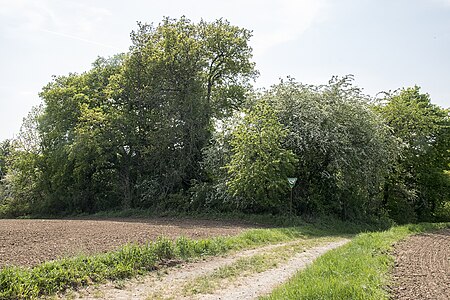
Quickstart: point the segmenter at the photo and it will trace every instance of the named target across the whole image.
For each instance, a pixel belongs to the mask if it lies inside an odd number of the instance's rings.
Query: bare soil
[[[197,239],[206,237],[235,235],[246,229],[257,227],[243,222],[206,220],[159,218],[151,219],[120,219],[98,220],[16,220],[6,219],[0,220],[0,268],[8,265],[31,266],[47,261],[79,254],[94,254],[113,250],[127,243],[137,243],[142,244],[162,236],[169,238],[184,236]]]
[[[450,299],[450,229],[445,229],[437,232],[422,234],[413,236],[399,243],[395,247],[394,254],[396,258],[393,274],[394,282],[392,288],[392,294],[394,299],[406,300],[407,299],[433,299],[437,300]]]

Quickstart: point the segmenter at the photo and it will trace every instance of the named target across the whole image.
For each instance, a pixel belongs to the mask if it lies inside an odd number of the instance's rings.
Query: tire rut
[[[238,285],[234,285],[222,290],[217,291],[213,294],[200,296],[194,299],[209,300],[233,300],[237,299],[242,300],[246,300],[255,299],[270,292],[279,285],[291,278],[297,272],[305,268],[313,262],[317,258],[328,251],[341,246],[350,241],[348,240],[341,240],[336,242],[332,242],[322,246],[312,248],[297,254],[286,263],[279,267],[265,271],[254,276],[248,277],[241,280]]]
[[[296,243],[297,241],[275,244],[239,252],[230,255],[215,257],[208,257],[201,261],[187,262],[179,264],[173,267],[150,273],[148,275],[128,280],[127,283],[121,286],[114,282],[110,282],[104,285],[87,287],[87,288],[72,293],[66,298],[75,298],[80,300],[107,299],[146,299],[149,294],[156,294],[161,293],[161,299],[166,294],[172,294],[174,290],[182,286],[189,279],[208,274],[216,269],[234,262],[241,258],[248,257],[269,251],[275,248]]]
[[[163,274],[156,272],[143,277],[129,280],[126,284],[117,289],[117,283],[111,282],[105,285],[87,288],[69,296],[73,298],[86,300],[101,299],[252,299],[269,292],[278,285],[290,278],[296,272],[310,264],[313,260],[327,251],[343,245],[350,240],[343,239],[336,242],[330,242],[320,246],[307,249],[303,252],[297,253],[285,263],[272,269],[243,278],[239,278],[238,283],[231,283],[212,294],[201,294],[187,297],[183,296],[181,290],[188,281],[201,276],[207,275],[221,267],[231,264],[241,258],[249,257],[271,251],[279,247],[292,245],[299,242],[299,240],[244,251],[223,257],[213,257],[206,260],[183,264],[163,270]]]

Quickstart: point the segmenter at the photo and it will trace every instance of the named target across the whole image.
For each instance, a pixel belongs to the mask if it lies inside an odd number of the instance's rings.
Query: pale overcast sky
[[[208,21],[223,17],[233,24],[253,30],[254,36],[251,41],[254,51],[254,60],[261,75],[256,83],[256,87],[266,87],[278,82],[278,78],[289,75],[304,83],[318,84],[325,83],[334,75],[354,74],[358,86],[362,87],[367,94],[374,95],[380,91],[392,90],[417,84],[422,87],[422,91],[430,94],[433,102],[444,107],[450,107],[450,0],[230,0],[226,1],[202,0],[198,1],[184,0],[147,1],[143,0],[118,1],[114,0],[0,0],[0,140],[13,137],[19,130],[23,118],[33,106],[41,103],[38,94],[42,87],[51,80],[51,76],[86,71],[97,56],[107,56],[126,51],[130,44],[129,33],[136,28],[136,21],[159,23],[164,16],[176,18],[184,15],[195,22],[203,18]]]

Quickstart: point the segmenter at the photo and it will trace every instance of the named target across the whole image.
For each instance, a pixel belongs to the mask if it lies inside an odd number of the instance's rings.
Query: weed
[[[372,300],[389,299],[389,295],[385,289],[389,282],[389,271],[393,264],[393,259],[389,254],[393,244],[409,235],[450,226],[449,222],[439,224],[418,224],[395,227],[387,231],[372,233],[364,233],[359,235],[346,245],[340,248],[331,251],[316,260],[310,267],[294,276],[289,282],[278,288],[269,296],[261,299],[274,299],[356,299]]]
[[[301,252],[309,248],[314,247],[329,241],[336,240],[329,238],[318,238],[314,239],[302,240],[290,245],[280,246],[265,253],[261,254],[256,254],[252,256],[240,258],[233,263],[219,268],[210,274],[198,277],[191,281],[182,289],[185,296],[190,296],[196,294],[202,294],[211,293],[217,289],[218,287],[226,285],[226,282],[233,282],[240,278],[251,275],[255,273],[260,273],[273,268],[277,267],[280,263],[284,263],[297,253]]]

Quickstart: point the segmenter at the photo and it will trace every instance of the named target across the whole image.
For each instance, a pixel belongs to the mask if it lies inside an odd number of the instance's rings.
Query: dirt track
[[[150,219],[92,220],[0,220],[0,267],[11,265],[31,266],[46,261],[83,253],[87,254],[98,253],[114,249],[126,243],[144,243],[162,236],[173,238],[183,235],[193,238],[199,238],[215,236],[235,235],[253,226],[242,223],[206,220],[170,219],[156,219]]]
[[[399,243],[395,247],[394,254],[396,258],[393,276],[394,280],[394,285],[392,289],[393,298],[402,300],[411,299],[432,299],[436,300],[450,299],[450,229],[446,229],[438,232],[417,235],[409,238]]]
[[[330,250],[346,243],[350,240],[341,239],[330,242],[326,242],[314,247],[307,247],[290,257],[288,261],[279,265],[275,264],[271,268],[260,273],[244,274],[237,275],[237,279],[224,282],[210,293],[200,293],[193,295],[184,295],[183,290],[189,282],[205,275],[211,274],[224,267],[230,266],[242,257],[247,257],[270,252],[277,248],[298,243],[298,240],[276,245],[270,245],[255,249],[243,251],[222,257],[216,257],[194,262],[186,263],[167,269],[160,273],[153,272],[143,277],[130,280],[119,288],[114,282],[110,282],[105,285],[91,286],[70,295],[67,299],[93,300],[100,299],[178,299],[183,300],[190,299],[207,300],[211,299],[232,300],[256,299],[260,296],[269,293],[277,286],[289,279],[293,275],[313,262],[317,257]]]

